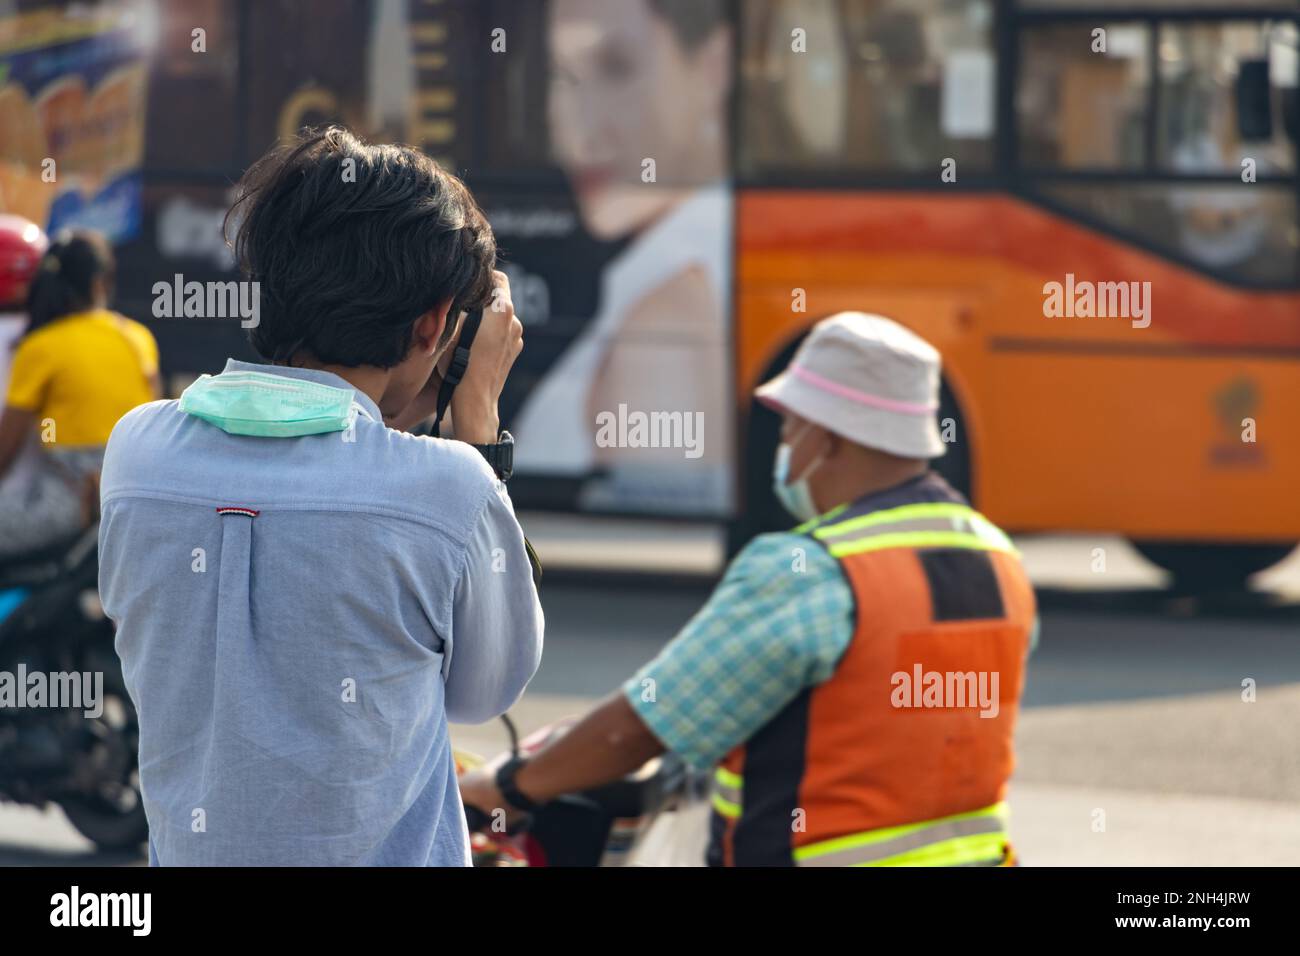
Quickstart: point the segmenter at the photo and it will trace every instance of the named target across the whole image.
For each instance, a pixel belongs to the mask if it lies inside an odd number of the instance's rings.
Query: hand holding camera
[[[498,410],[498,401],[509,373],[523,346],[523,325],[515,315],[507,276],[502,271],[494,271],[494,288],[491,301],[483,310],[477,333],[474,337],[468,365],[450,400],[450,411],[457,439],[474,444],[490,444],[497,441],[500,429]],[[456,351],[452,347],[439,363],[440,376],[445,376]]]
[[[445,349],[428,381],[408,407],[386,421],[391,428],[406,429],[433,417],[435,421],[435,435],[440,423],[446,435],[444,414],[451,419],[455,438],[474,444],[496,443],[499,432],[498,400],[509,372],[522,349],[522,324],[515,316],[507,275],[494,270],[494,286],[491,300],[482,312],[448,316],[448,321],[461,323],[455,334],[455,342]],[[458,350],[466,350],[453,378],[449,379]]]

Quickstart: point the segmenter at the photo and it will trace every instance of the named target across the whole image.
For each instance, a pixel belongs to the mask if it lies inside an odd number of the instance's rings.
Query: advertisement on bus
[[[116,243],[133,238],[140,226],[141,171],[145,141],[147,68],[142,4],[130,3],[83,7],[79,16],[65,16],[53,9],[31,11],[3,21],[0,37],[0,211],[19,214],[44,226],[49,233],[75,226],[95,229]]]

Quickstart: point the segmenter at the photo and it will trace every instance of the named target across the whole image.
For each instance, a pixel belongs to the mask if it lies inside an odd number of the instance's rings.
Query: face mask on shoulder
[[[343,431],[351,427],[360,406],[355,402],[353,390],[260,372],[225,372],[217,376],[203,375],[182,392],[179,410],[214,425],[230,434],[261,437],[294,437]]]

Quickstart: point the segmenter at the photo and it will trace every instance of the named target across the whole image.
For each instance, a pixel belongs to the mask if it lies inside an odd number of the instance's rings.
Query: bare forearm
[[[455,439],[473,444],[492,444],[497,442],[500,432],[499,420],[495,403],[480,402],[473,406],[462,405],[449,415],[451,432]]]
[[[606,699],[558,740],[535,755],[518,773],[515,783],[525,795],[539,803],[563,794],[591,788],[619,779],[663,752],[664,748],[641,720],[621,693],[616,692]]]

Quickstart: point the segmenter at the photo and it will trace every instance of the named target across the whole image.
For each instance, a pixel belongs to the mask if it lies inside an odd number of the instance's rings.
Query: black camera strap
[[[481,309],[469,312],[466,317],[446,375],[440,387],[431,432],[434,437],[440,437],[440,425],[456,387],[460,382],[467,368],[471,348],[480,326],[483,314]],[[535,587],[540,585],[542,574],[541,562],[533,546],[525,536],[524,543]]]
[[[455,389],[462,379],[468,365],[471,348],[482,320],[482,309],[467,312],[448,370],[440,386],[432,429],[432,436],[440,438],[440,426]]]

